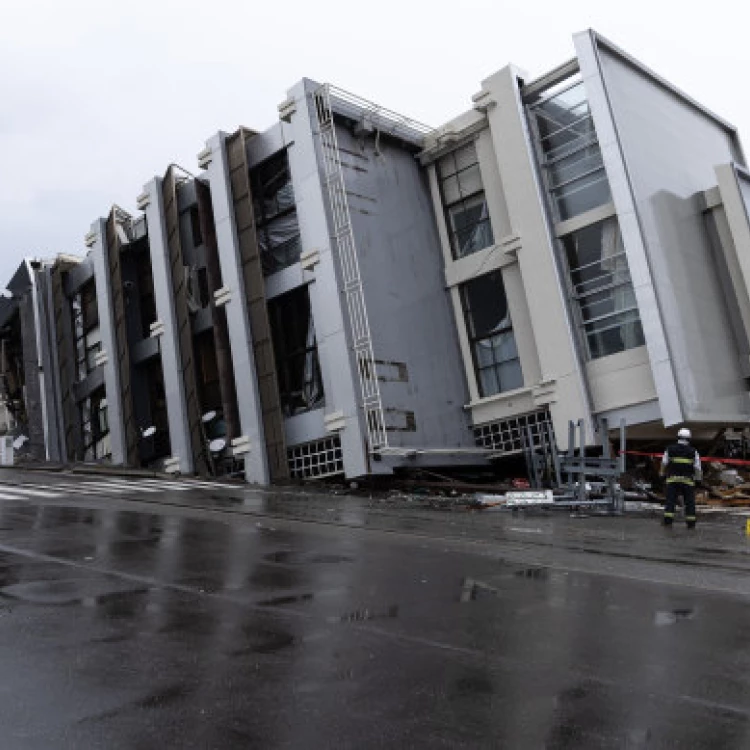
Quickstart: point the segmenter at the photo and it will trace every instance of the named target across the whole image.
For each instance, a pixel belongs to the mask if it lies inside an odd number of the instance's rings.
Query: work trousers
[[[676,505],[679,494],[683,497],[685,509],[685,518],[687,522],[695,522],[696,518],[695,501],[695,490],[694,485],[682,482],[668,482],[666,486],[666,501],[664,517],[669,520],[674,518]]]

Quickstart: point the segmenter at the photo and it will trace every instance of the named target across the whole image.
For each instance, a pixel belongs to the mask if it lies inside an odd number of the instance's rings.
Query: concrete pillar
[[[179,471],[185,475],[194,472],[194,465],[182,368],[169,258],[163,200],[162,180],[155,176],[144,188],[139,201],[146,215],[154,292],[158,319],[163,327],[158,339],[160,348],[172,457],[179,460]]]
[[[218,254],[224,288],[228,293],[228,301],[224,302],[233,365],[241,432],[249,441],[249,452],[244,454],[246,480],[265,485],[270,481],[262,419],[262,415],[250,324],[245,304],[245,294],[230,186],[225,142],[226,134],[219,132],[207,142],[206,149],[198,156],[202,166],[206,169],[210,184]]]
[[[344,426],[339,430],[345,474],[352,477],[370,473],[366,448],[366,437],[360,400],[359,384],[345,320],[344,296],[339,285],[327,209],[327,201],[317,154],[313,123],[312,94],[319,85],[309,80],[302,80],[289,91],[287,102],[293,102],[293,110],[289,119],[290,144],[288,153],[299,223],[303,256],[317,251],[317,259],[311,272],[304,272],[316,281],[310,285],[310,296],[325,396],[325,417],[336,417],[336,422]]]
[[[108,271],[108,249],[106,239],[106,219],[100,218],[91,225],[91,229],[86,238],[86,244],[90,248],[93,261],[99,312],[99,324],[102,346],[102,351],[99,356],[103,361],[104,375],[107,403],[107,412],[112,460],[112,464],[125,464],[127,455],[127,451],[122,403],[122,394],[117,357],[117,348],[115,338],[115,325],[113,299],[110,277]]]

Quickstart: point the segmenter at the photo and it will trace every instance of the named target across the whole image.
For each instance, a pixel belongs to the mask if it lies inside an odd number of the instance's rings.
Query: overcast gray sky
[[[84,251],[82,239],[95,217],[106,214],[113,202],[134,211],[135,198],[147,181],[174,160],[193,171],[205,139],[218,129],[233,130],[239,123],[260,130],[272,125],[287,89],[302,76],[332,83],[429,124],[438,125],[466,109],[483,78],[511,61],[536,76],[573,56],[572,34],[591,26],[740,128],[745,143],[750,142],[750,101],[745,92],[750,57],[741,5],[724,0],[698,4],[654,0],[537,2],[463,0],[459,2],[391,0],[368,3],[349,0],[265,2],[233,0],[97,0],[0,0],[0,289],[4,286],[22,256]]]

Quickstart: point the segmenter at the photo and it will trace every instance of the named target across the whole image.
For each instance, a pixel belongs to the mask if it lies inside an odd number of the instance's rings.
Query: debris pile
[[[696,485],[696,503],[704,505],[735,507],[750,507],[750,462],[734,459],[712,459],[703,461],[703,480]],[[659,503],[665,502],[664,487],[664,480],[659,477],[660,456],[655,455],[651,460],[638,462],[620,478],[628,499],[634,499],[638,496]]]

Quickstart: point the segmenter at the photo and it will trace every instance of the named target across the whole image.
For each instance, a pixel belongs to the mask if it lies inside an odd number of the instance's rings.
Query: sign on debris
[[[554,502],[552,490],[539,490],[535,491],[510,491],[506,493],[505,497],[507,506],[532,505],[541,505],[550,504]]]

